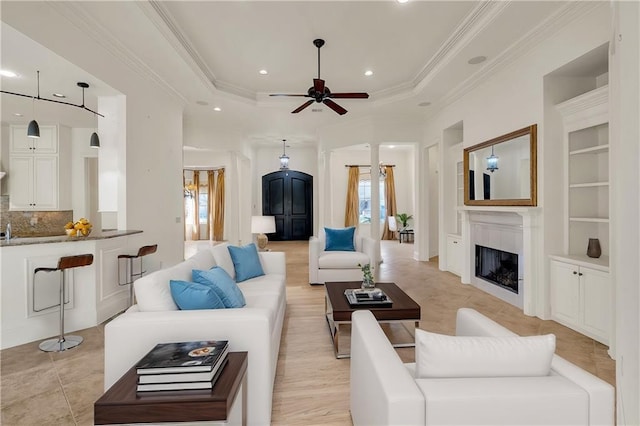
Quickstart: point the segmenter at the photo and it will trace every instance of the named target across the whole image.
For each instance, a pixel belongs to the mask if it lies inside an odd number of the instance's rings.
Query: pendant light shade
[[[494,171],[499,169],[498,166],[498,158],[500,158],[494,155],[493,145],[492,148],[491,154],[487,159],[487,170],[493,173]]]
[[[289,158],[286,154],[286,141],[287,140],[283,139],[283,154],[279,157],[280,163],[280,170],[288,170],[289,168]]]
[[[27,136],[31,138],[39,138],[40,136],[40,131],[39,126],[36,120],[33,120],[29,122],[27,132]]]
[[[99,148],[100,146],[100,141],[98,136],[96,132],[93,132],[90,139],[90,147],[95,148]]]

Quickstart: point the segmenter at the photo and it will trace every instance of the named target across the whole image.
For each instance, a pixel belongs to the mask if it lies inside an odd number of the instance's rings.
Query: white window
[[[371,223],[371,175],[370,171],[364,172],[361,171],[359,179],[358,191],[359,201],[359,223]],[[380,205],[380,219],[383,220],[386,218],[386,212],[384,184],[384,180],[379,180]]]

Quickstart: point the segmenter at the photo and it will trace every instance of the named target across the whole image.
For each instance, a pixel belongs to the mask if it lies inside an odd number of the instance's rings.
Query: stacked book
[[[167,343],[158,344],[135,365],[138,377],[137,392],[171,390],[204,389],[212,389],[216,381],[227,361],[229,349],[228,341],[224,340],[210,341]]]

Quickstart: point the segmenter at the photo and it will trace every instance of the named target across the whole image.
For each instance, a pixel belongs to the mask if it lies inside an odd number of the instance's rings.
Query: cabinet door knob
[[[577,273],[577,271],[573,271],[573,274],[576,275]]]
[[[457,241],[453,241],[454,245],[455,244],[459,243]]]
[[[582,276],[583,276],[583,273],[580,273],[577,275]]]

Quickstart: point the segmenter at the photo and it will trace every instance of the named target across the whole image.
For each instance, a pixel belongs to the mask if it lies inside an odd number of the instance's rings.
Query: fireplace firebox
[[[476,245],[475,248],[476,253],[475,272],[475,276],[485,280],[502,288],[517,294],[519,293],[518,264],[518,255],[516,254],[492,248]]]

